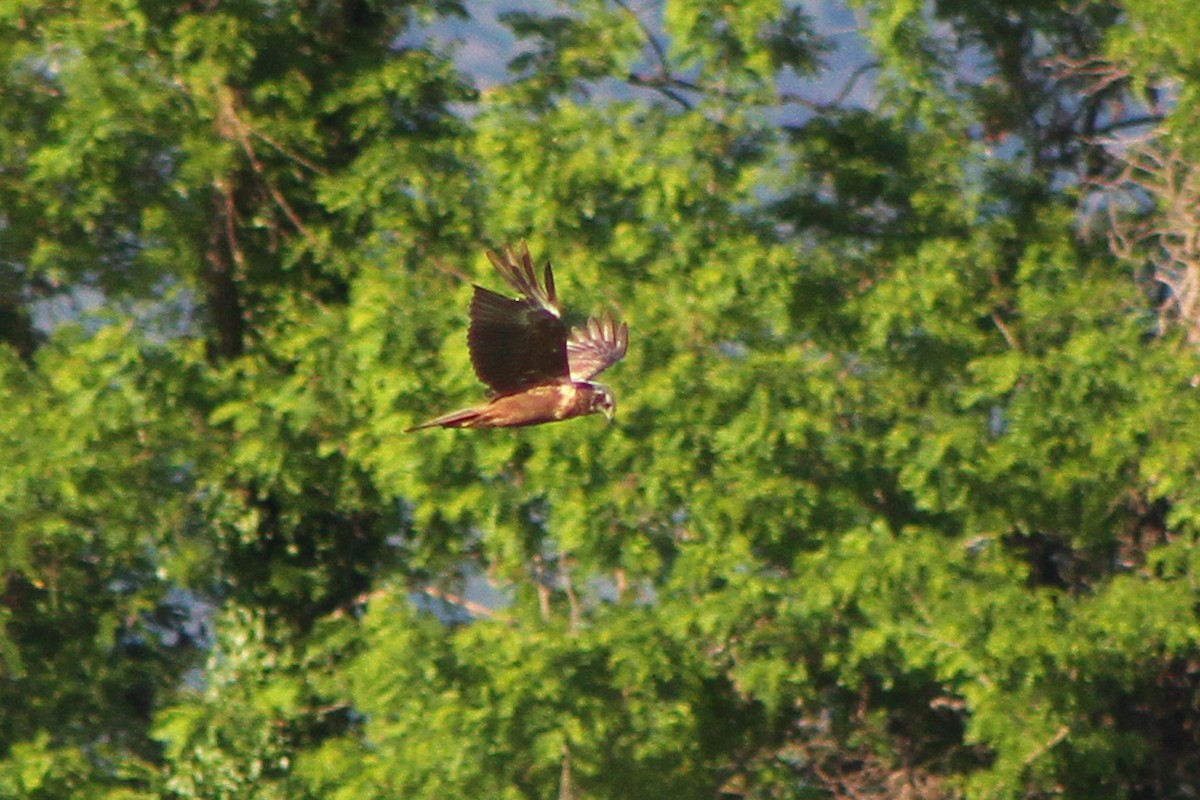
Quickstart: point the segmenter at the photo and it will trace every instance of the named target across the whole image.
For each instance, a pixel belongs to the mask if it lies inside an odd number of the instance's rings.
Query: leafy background
[[[1196,175],[1200,13],[1188,2],[957,1],[802,4],[764,1],[490,3],[299,0],[162,3],[145,0],[9,1],[0,8],[0,568],[0,796],[38,798],[1190,797],[1200,790],[1200,621],[1197,617],[1200,291]],[[594,418],[521,431],[401,433],[412,422],[480,397],[461,334],[470,281],[494,284],[481,250],[522,239],[555,264],[561,293],[580,315],[613,308],[632,326],[631,353],[610,375],[621,405],[614,426]]]

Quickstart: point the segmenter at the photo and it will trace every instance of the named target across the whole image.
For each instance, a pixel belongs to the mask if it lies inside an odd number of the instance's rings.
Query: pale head
[[[589,413],[602,413],[610,423],[614,419],[616,408],[616,402],[613,393],[607,386],[598,383],[586,382],[591,389]]]

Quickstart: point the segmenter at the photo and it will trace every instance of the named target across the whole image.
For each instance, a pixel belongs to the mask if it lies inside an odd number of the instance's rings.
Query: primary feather
[[[609,313],[600,319],[590,318],[584,327],[573,330],[566,344],[566,350],[571,379],[575,381],[589,380],[613,365],[625,355],[628,345],[628,326],[624,323],[618,324]]]

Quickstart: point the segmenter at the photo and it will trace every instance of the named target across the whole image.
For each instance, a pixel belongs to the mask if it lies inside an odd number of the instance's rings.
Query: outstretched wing
[[[534,265],[526,243],[522,241],[520,253],[514,252],[511,246],[506,248],[502,255],[488,249],[487,255],[501,276],[531,304],[542,309],[556,317],[561,318],[562,310],[558,302],[552,269],[549,261],[544,268],[544,285],[539,283]]]
[[[550,265],[545,266],[545,286],[538,282],[527,247],[523,246],[519,259],[509,247],[502,256],[490,251],[488,255],[497,269],[524,297],[512,299],[475,285],[470,311],[468,342],[472,363],[478,377],[498,394],[520,391],[532,386],[567,379],[569,374],[566,345],[567,334],[558,305]]]
[[[600,319],[589,318],[585,327],[574,329],[566,345],[566,350],[571,380],[576,381],[586,381],[596,376],[620,360],[626,353],[628,345],[628,326],[624,323],[618,324],[609,313]]]

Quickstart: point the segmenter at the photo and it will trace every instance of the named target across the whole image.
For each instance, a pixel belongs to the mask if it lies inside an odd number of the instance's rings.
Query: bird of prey
[[[467,340],[474,372],[494,393],[488,403],[453,412],[409,428],[406,432],[427,428],[491,428],[528,426],[564,420],[593,413],[602,413],[611,421],[615,412],[615,398],[608,387],[590,380],[624,357],[628,344],[628,327],[608,314],[601,318],[589,318],[584,326],[568,333],[557,296],[551,265],[547,261],[541,283],[527,247],[523,242],[519,254],[509,246],[502,255],[489,250],[486,254],[502,277],[521,295],[513,299],[475,284]]]

